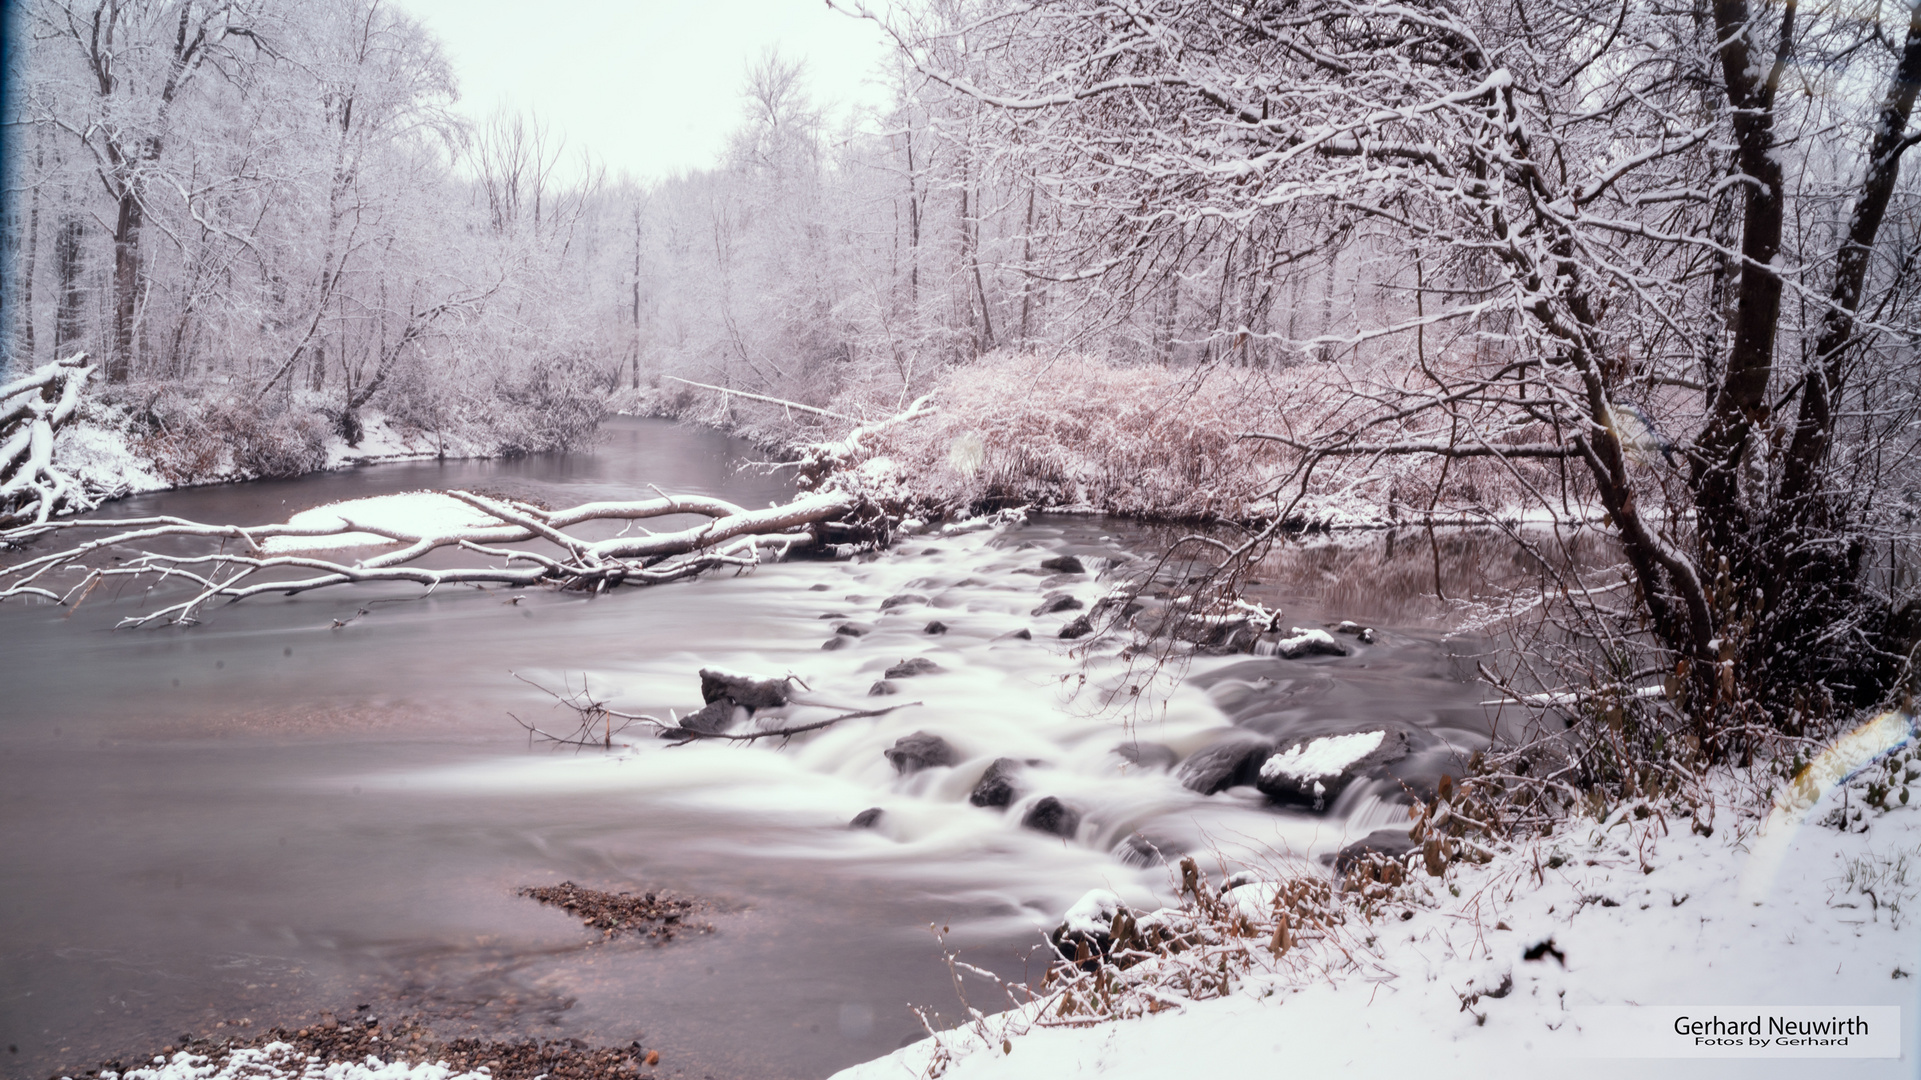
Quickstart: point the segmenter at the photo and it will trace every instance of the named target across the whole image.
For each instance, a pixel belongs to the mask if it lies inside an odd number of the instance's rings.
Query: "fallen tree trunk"
[[[621,584],[662,584],[726,566],[744,570],[793,551],[846,540],[859,545],[885,541],[885,519],[855,495],[836,491],[808,495],[781,506],[752,511],[715,498],[669,495],[629,502],[599,502],[553,512],[531,504],[457,491],[380,497],[311,510],[288,522],[261,526],[211,525],[174,517],[46,521],[0,530],[0,549],[19,550],[51,537],[94,535],[85,541],[0,567],[0,600],[28,596],[75,605],[104,581],[185,582],[192,587],[191,596],[121,622],[123,626],[194,623],[205,604],[217,600],[237,601],[264,594],[290,595],[333,585],[400,581],[435,588],[444,584],[529,586],[539,584],[598,592]],[[710,520],[678,531],[589,541],[566,531],[592,522],[645,520],[690,513]],[[440,549],[456,549],[489,558],[483,567],[429,568],[413,564]],[[318,556],[313,550],[370,545],[395,546],[395,550],[349,563]],[[155,541],[212,541],[215,550],[173,554],[147,550]],[[531,542],[550,544],[551,550],[502,546]]]
[[[58,429],[75,414],[85,382],[95,370],[82,352],[67,359],[54,361],[0,387],[0,527],[45,523],[55,512],[91,509],[98,503],[79,480],[53,465],[53,442]]]

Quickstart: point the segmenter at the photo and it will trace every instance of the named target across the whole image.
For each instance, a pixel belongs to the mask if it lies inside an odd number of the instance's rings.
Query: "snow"
[[[1279,642],[1277,647],[1284,653],[1291,653],[1311,644],[1317,644],[1329,647],[1338,647],[1333,637],[1326,631],[1319,629],[1308,629],[1292,627],[1290,636]]]
[[[415,460],[476,458],[493,456],[488,448],[478,441],[456,435],[414,430],[404,430],[394,425],[379,410],[363,410],[362,415],[362,435],[359,445],[351,447],[337,434],[330,436],[327,443],[327,469],[336,469],[368,464]]]
[[[1089,891],[1063,915],[1063,925],[1068,932],[1092,935],[1105,934],[1110,930],[1115,915],[1123,906],[1123,901],[1116,893],[1105,889],[1095,889]]]
[[[1271,917],[1275,900],[1280,891],[1278,883],[1270,881],[1255,881],[1233,887],[1223,894],[1223,900],[1251,922]]]
[[[101,1073],[102,1080],[489,1080],[486,1070],[458,1073],[443,1063],[410,1065],[400,1062],[385,1062],[371,1055],[362,1062],[321,1065],[318,1058],[303,1057],[290,1043],[272,1042],[258,1048],[244,1048],[231,1051],[218,1060],[186,1051],[176,1052],[171,1059],[157,1058],[151,1066],[133,1068],[122,1074]]]
[[[1808,806],[1807,824],[1784,835],[1781,869],[1758,902],[1739,891],[1760,814],[1733,777],[1721,782],[1718,827],[1704,837],[1684,817],[1572,822],[1552,836],[1520,843],[1484,865],[1456,864],[1442,880],[1418,873],[1412,888],[1426,898],[1403,908],[1394,903],[1351,936],[1366,940],[1352,965],[1324,946],[1315,965],[1250,970],[1230,994],[1127,1020],[1075,1027],[1046,1025],[1032,1006],[982,1020],[837,1074],[839,1080],[941,1075],[954,1080],[1095,1077],[1123,1080],[1235,1074],[1279,1063],[1324,1075],[1483,1077],[1515,1075],[1520,1061],[1570,1077],[1617,1077],[1627,1057],[1640,1077],[1913,1077],[1920,1009],[1921,939],[1913,919],[1921,902],[1921,805],[1855,816],[1859,791],[1834,786]],[[1648,1028],[1667,1006],[1748,1017],[1767,1007],[1809,1006],[1793,1014],[1898,1006],[1906,1056],[1823,1061],[1682,1057],[1711,1050],[1672,1046],[1673,1034]],[[1267,917],[1276,887],[1256,881],[1230,890],[1226,898],[1249,918]],[[1787,1047],[1776,1056],[1820,1054],[1811,1047]]]
[[[171,486],[154,468],[151,461],[134,453],[123,431],[81,419],[66,426],[57,433],[54,443],[54,458],[60,468],[85,484],[90,491],[99,491],[118,495],[163,490]]]
[[[392,494],[323,505],[295,514],[287,523],[296,527],[317,529],[362,526],[419,537],[437,535],[500,524],[498,520],[472,506],[443,493],[424,491]],[[271,538],[262,546],[270,554],[352,547],[389,545],[398,542],[371,532],[350,532],[327,536]]]
[[[1297,780],[1336,776],[1353,763],[1379,747],[1385,735],[1384,731],[1377,730],[1314,739],[1287,751],[1270,756],[1261,766],[1260,775],[1263,780],[1272,780],[1282,775]]]

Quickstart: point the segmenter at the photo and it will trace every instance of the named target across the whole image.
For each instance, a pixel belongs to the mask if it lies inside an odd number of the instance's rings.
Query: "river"
[[[1031,615],[1045,588],[1095,597],[1163,534],[1099,517],[1044,517],[1006,530],[912,537],[875,559],[797,562],[591,599],[539,590],[338,589],[211,609],[199,627],[115,631],[113,622],[152,599],[103,589],[72,612],[33,602],[0,604],[0,1033],[7,1076],[37,1077],[155,1049],[183,1034],[303,1020],[323,1009],[430,1016],[438,1033],[580,1039],[659,1048],[661,1076],[819,1077],[920,1036],[910,1002],[951,1018],[959,1007],[942,948],[1014,980],[1041,972],[1040,934],[1088,887],[1110,887],[1138,904],[1168,897],[1168,871],[1142,852],[1200,851],[1216,870],[1250,860],[1315,857],[1404,814],[1390,797],[1349,797],[1325,815],[1273,809],[1245,787],[1207,798],[1113,752],[1122,743],[1165,745],[1178,758],[1241,726],[1277,733],[1338,718],[1390,717],[1439,734],[1457,758],[1486,738],[1468,643],[1443,633],[1427,550],[1397,552],[1372,539],[1288,559],[1263,594],[1304,627],[1349,617],[1373,622],[1380,639],[1342,659],[1215,658],[1168,670],[1124,711],[1103,707],[1095,690],[1146,684],[1151,669],[1053,638],[1065,615]],[[649,485],[761,506],[792,493],[781,476],[740,468],[752,448],[718,434],[654,421],[616,420],[593,452],[505,461],[404,464],[123,499],[108,512],[262,524],[328,501],[416,489],[472,488],[559,505],[650,495]],[[571,722],[533,685],[582,684],[627,708],[695,708],[700,667],[802,677],[816,695],[852,705],[920,703],[785,744],[669,746],[630,731],[613,753],[532,746],[514,716],[547,727]],[[667,889],[712,899],[714,932],[656,945],[599,940],[563,913],[517,896],[518,888],[567,880],[612,889]],[[898,777],[881,752],[918,729],[942,734],[961,763]],[[1026,761],[1021,800],[1006,812],[969,805],[968,791],[997,757]],[[1085,814],[1072,840],[1020,828],[1022,806],[1056,795]],[[1493,573],[1484,549],[1436,546],[1454,592]],[[940,667],[882,700],[867,695],[883,668],[922,655]],[[1037,564],[1068,552],[1090,565],[1083,581],[1051,578]],[[989,985],[969,984],[969,1003],[990,1010],[1003,1003]],[[850,817],[878,805],[878,827],[849,830]]]

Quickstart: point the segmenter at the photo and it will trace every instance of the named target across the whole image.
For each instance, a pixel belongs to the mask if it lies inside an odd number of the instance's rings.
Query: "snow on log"
[[[45,523],[57,511],[92,509],[98,503],[78,480],[52,464],[55,432],[75,414],[84,384],[94,371],[83,352],[69,358],[54,361],[0,387],[0,527]]]
[[[749,510],[713,497],[667,495],[629,502],[597,502],[554,512],[526,503],[456,491],[405,493],[337,503],[298,514],[285,523],[249,527],[205,524],[174,517],[117,520],[40,520],[0,530],[0,550],[21,550],[57,535],[96,536],[60,550],[32,555],[0,568],[0,600],[23,595],[74,604],[101,581],[112,578],[189,584],[192,594],[121,624],[194,623],[206,603],[273,593],[288,595],[333,585],[386,581],[408,582],[434,588],[444,584],[531,586],[539,583],[598,592],[622,584],[658,584],[721,568],[749,569],[768,557],[822,544],[834,529],[857,537],[875,530],[854,520],[864,512],[862,499],[847,492],[822,492],[761,510]],[[637,521],[676,515],[699,515],[709,520],[677,531],[590,541],[569,534],[570,528],[596,521]],[[487,565],[431,569],[412,564],[443,547],[486,557]],[[207,550],[175,555],[148,550],[162,538],[206,541]],[[394,549],[347,563],[313,553],[374,545]]]

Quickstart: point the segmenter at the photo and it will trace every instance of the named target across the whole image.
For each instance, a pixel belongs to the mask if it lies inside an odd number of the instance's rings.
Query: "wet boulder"
[[[970,795],[969,802],[976,807],[1004,808],[1012,804],[1020,793],[1013,776],[1021,769],[1021,763],[1015,759],[1003,757],[996,760],[990,765]]]
[[[679,726],[681,731],[702,735],[714,735],[725,731],[735,722],[737,705],[729,699],[721,698],[710,702],[702,708],[681,718]]]
[[[861,637],[870,632],[870,628],[852,622],[839,625],[835,629],[836,634],[851,637]]]
[[[757,679],[712,669],[700,669],[703,700],[709,703],[725,698],[751,711],[755,711],[783,706],[788,703],[789,683],[787,679]]]
[[[883,677],[887,679],[907,678],[927,674],[939,673],[944,670],[933,661],[924,657],[915,657],[901,662],[887,668]]]
[[[1173,767],[1178,757],[1172,748],[1160,743],[1136,741],[1122,744],[1114,748],[1113,753],[1125,760],[1128,764],[1137,768],[1165,770]]]
[[[874,807],[865,810],[856,815],[849,823],[848,828],[853,829],[867,829],[876,827],[885,812],[879,807]]]
[[[1259,764],[1256,785],[1275,802],[1321,811],[1330,807],[1343,791],[1358,778],[1388,775],[1387,767],[1408,757],[1415,741],[1411,732],[1397,727],[1371,727],[1345,732],[1296,738],[1283,743]]]
[[[893,682],[883,679],[873,683],[868,692],[868,696],[884,696],[899,693],[899,687]]]
[[[911,604],[927,604],[927,597],[921,594],[909,593],[902,593],[883,600],[880,605],[880,610],[885,611]]]
[[[1371,858],[1400,859],[1419,847],[1412,839],[1408,829],[1390,827],[1373,831],[1359,840],[1345,846],[1332,856],[1332,863],[1337,875],[1343,877],[1358,864]]]
[[[1059,638],[1065,640],[1075,640],[1086,636],[1092,633],[1094,629],[1092,622],[1087,615],[1081,615],[1063,625],[1058,634]]]
[[[1046,796],[1034,803],[1022,817],[1021,825],[1029,829],[1071,839],[1077,831],[1082,817],[1080,811],[1053,796]]]
[[[909,775],[930,767],[941,766],[951,766],[957,759],[952,747],[941,737],[923,731],[919,731],[901,738],[883,753],[897,772],[903,775]]]
[[[1266,740],[1246,737],[1234,737],[1205,748],[1191,755],[1180,765],[1179,776],[1184,787],[1205,795],[1211,795],[1232,787],[1256,783],[1262,763],[1274,754],[1275,746]]]
[[[1040,563],[1040,568],[1054,573],[1071,574],[1082,574],[1086,573],[1084,564],[1076,557],[1070,554],[1050,558]]]
[[[852,641],[849,637],[837,634],[836,636],[828,639],[822,643],[821,648],[824,651],[834,651],[848,646]]]
[[[1172,845],[1163,846],[1144,834],[1136,833],[1131,835],[1114,850],[1114,855],[1127,865],[1144,868],[1166,863],[1168,852],[1178,853],[1178,848]]]
[[[930,635],[939,635],[947,633],[949,628],[946,624],[938,620],[935,620],[928,623],[924,628],[923,633]]]
[[[1044,598],[1042,603],[1032,611],[1031,615],[1038,616],[1056,613],[1061,611],[1081,609],[1084,605],[1080,600],[1069,593],[1064,592],[1052,593]]]

